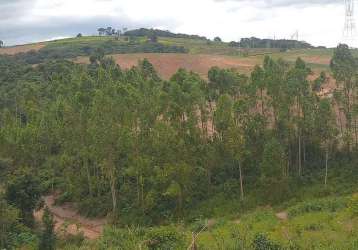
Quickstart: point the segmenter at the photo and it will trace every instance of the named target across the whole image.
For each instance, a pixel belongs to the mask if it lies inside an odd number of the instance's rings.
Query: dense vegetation
[[[153,36],[162,37],[179,38],[192,39],[207,40],[207,38],[202,36],[195,35],[181,34],[172,33],[172,32],[166,30],[152,29],[141,28],[139,29],[131,30],[124,32],[124,35],[127,36],[147,37]]]
[[[102,53],[92,54],[90,65],[80,65],[64,60],[48,61],[33,67],[17,57],[0,56],[0,163],[4,194],[0,198],[0,247],[11,248],[20,245],[53,247],[53,220],[47,212],[44,216],[45,229],[35,232],[32,211],[40,204],[40,194],[57,191],[61,194],[57,202],[75,201],[81,213],[90,216],[108,215],[116,226],[108,228],[101,239],[93,244],[98,249],[187,249],[192,240],[189,232],[203,231],[202,238],[191,244],[202,249],[320,249],[354,249],[357,245],[357,197],[351,195],[357,191],[358,109],[358,61],[344,44],[335,49],[331,64],[331,73],[338,85],[331,98],[320,98],[317,93],[327,80],[324,73],[311,82],[312,71],[299,57],[293,65],[280,59],[274,60],[269,57],[248,76],[229,69],[212,68],[208,73],[208,81],[201,79],[197,74],[181,69],[168,81],[162,80],[147,59],[127,71],[122,69]],[[288,207],[289,221],[280,223],[271,207],[283,208]],[[343,226],[328,222],[335,216],[353,225],[348,233]],[[210,226],[204,219],[213,217],[226,218]],[[341,235],[340,241],[324,234],[329,230]],[[233,223],[235,216],[249,212],[237,223]],[[309,245],[308,239],[317,234],[316,242]],[[321,200],[316,199],[323,196],[332,197]],[[169,224],[181,221],[176,227]],[[287,238],[281,237],[283,231]]]
[[[97,40],[80,42],[76,43],[65,43],[57,42],[51,43],[42,48],[38,51],[31,51],[24,53],[15,54],[15,59],[30,64],[38,64],[48,60],[72,59],[81,56],[90,56],[97,53],[108,55],[113,54],[143,53],[187,53],[187,50],[183,46],[169,45],[156,42],[136,40],[128,40],[126,41],[122,39],[121,41],[113,39],[107,40]]]
[[[233,43],[233,45],[235,45],[239,46],[243,48],[270,48],[289,49],[306,49],[313,48],[315,47],[306,42],[294,40],[281,39],[275,40],[277,39],[262,39],[254,37],[250,37],[252,38],[242,38],[237,44]]]

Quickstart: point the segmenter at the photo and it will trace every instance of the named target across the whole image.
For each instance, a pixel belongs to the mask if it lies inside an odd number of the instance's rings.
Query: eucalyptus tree
[[[328,173],[329,155],[334,145],[336,135],[337,135],[335,116],[332,107],[332,102],[328,99],[323,99],[319,101],[315,122],[316,132],[325,153],[325,172],[324,185],[326,186],[328,182]]]
[[[265,115],[265,105],[264,92],[266,88],[265,81],[265,77],[263,69],[260,66],[256,65],[251,75],[251,83],[255,88],[255,89],[259,91],[261,107],[261,113],[264,117]]]
[[[302,147],[304,135],[304,131],[305,115],[307,111],[304,106],[307,102],[308,98],[310,95],[310,87],[307,78],[311,71],[306,65],[302,59],[298,58],[295,63],[295,66],[288,72],[287,77],[288,98],[293,97],[293,99],[288,102],[294,104],[293,110],[295,114],[294,118],[296,125],[298,144],[298,175],[302,176],[303,169],[302,164]],[[289,117],[288,112],[285,116]]]
[[[341,43],[335,50],[330,64],[330,67],[337,84],[337,91],[341,92],[341,98],[336,101],[342,106],[342,107],[346,122],[346,128],[344,136],[348,150],[351,150],[353,133],[353,129],[352,128],[354,119],[353,108],[356,103],[357,79],[357,60],[353,56],[348,46]],[[354,133],[358,133],[355,128]]]

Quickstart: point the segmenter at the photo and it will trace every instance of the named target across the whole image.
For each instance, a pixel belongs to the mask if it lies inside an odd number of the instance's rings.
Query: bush
[[[137,249],[143,246],[144,238],[145,231],[141,228],[137,228],[133,227],[129,228],[126,228],[106,227],[101,238],[97,243],[96,249],[101,249],[105,250],[110,249]],[[141,248],[144,250],[145,248]]]
[[[282,249],[279,244],[273,242],[268,239],[266,235],[262,234],[257,234],[254,239],[252,244],[254,249],[257,250],[277,250]]]
[[[323,211],[330,212],[335,212],[339,210],[343,209],[347,207],[348,199],[344,197],[342,198],[327,198],[318,200],[310,201],[303,202],[289,209],[288,212],[289,216],[298,216],[306,213],[313,212],[319,212]]]
[[[179,249],[180,249],[185,245],[184,234],[178,231],[175,227],[171,226],[162,226],[164,227],[154,228],[150,229],[146,236],[147,241],[146,242],[149,249],[154,250],[163,250],[161,249],[169,250],[174,249],[172,250]]]
[[[149,42],[139,43],[140,42],[132,43],[126,43],[110,40],[106,41],[96,41],[84,43],[52,44],[46,46],[38,51],[32,51],[25,53],[20,53],[14,56],[15,59],[31,64],[38,64],[48,60],[71,59],[80,56],[90,56],[96,53],[96,51],[101,50],[105,55],[114,54],[141,53],[187,53],[187,50],[183,46],[169,45],[158,43]]]
[[[349,210],[353,215],[354,216],[358,216],[358,193],[354,194],[353,195],[349,202],[348,206]]]

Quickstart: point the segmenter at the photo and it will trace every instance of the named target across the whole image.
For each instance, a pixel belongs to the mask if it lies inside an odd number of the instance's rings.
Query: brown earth
[[[27,52],[33,50],[37,51],[45,46],[45,44],[43,43],[39,43],[35,44],[21,45],[12,47],[0,48],[0,55],[2,54],[13,55],[18,53]]]
[[[250,72],[254,66],[261,63],[260,59],[254,57],[250,58],[240,58],[231,56],[211,55],[206,55],[202,54],[198,55],[190,54],[181,54],[165,53],[161,54],[150,53],[146,54],[121,54],[111,55],[119,66],[123,68],[127,69],[138,64],[138,60],[148,59],[153,64],[159,75],[165,79],[169,79],[178,69],[182,68],[196,72],[203,78],[207,78],[207,74],[210,68],[214,66],[217,66],[221,68],[234,68],[243,73]],[[79,57],[74,61],[80,63],[89,63],[88,57]]]
[[[288,220],[288,213],[284,211],[283,212],[277,213],[276,216],[278,219],[283,220],[283,221]]]
[[[53,195],[49,195],[44,197],[45,204],[49,209],[54,216],[55,226],[55,231],[60,234],[63,233],[73,235],[75,235],[79,233],[83,233],[84,237],[90,239],[96,239],[101,236],[103,229],[104,225],[106,224],[106,220],[102,218],[100,219],[92,219],[86,218],[78,214],[72,203],[66,203],[60,206],[53,205],[57,196]],[[34,214],[36,220],[40,222],[43,214],[43,209]]]

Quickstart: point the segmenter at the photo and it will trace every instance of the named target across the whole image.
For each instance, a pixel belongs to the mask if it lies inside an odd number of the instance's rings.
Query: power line
[[[343,38],[344,42],[345,42],[352,46],[355,43],[356,39],[356,34],[357,36],[356,29],[355,19],[354,10],[354,0],[344,0],[345,2],[345,21],[343,34]]]

